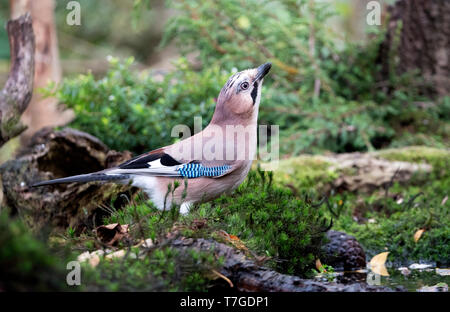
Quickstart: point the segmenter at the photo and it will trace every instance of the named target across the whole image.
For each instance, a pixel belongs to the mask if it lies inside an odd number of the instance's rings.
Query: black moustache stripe
[[[255,104],[258,91],[258,83],[255,81],[253,85],[253,89],[251,93],[251,96],[253,100],[253,105]]]

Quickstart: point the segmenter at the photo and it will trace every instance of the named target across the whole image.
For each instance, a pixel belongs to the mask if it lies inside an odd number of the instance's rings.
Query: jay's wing
[[[213,165],[204,164],[198,161],[181,162],[176,160],[162,149],[138,156],[121,164],[117,167],[97,172],[39,182],[32,185],[33,187],[63,183],[100,181],[128,180],[136,175],[197,178],[198,177],[219,177],[227,174],[233,170],[230,165],[216,163]]]
[[[180,177],[194,178],[201,177],[217,177],[225,175],[232,170],[232,166],[225,164],[219,164],[209,165],[200,161],[180,162],[164,151],[152,152],[138,156],[116,167],[105,171],[106,174],[127,174],[144,175],[157,176]]]

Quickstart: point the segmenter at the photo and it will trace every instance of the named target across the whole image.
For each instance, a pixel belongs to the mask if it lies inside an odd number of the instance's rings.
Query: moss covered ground
[[[328,186],[328,194],[320,191],[326,185],[338,175],[343,173],[335,169],[320,156],[304,156],[286,161],[280,165],[280,170],[276,175],[276,179],[282,184],[293,186],[300,191],[311,191],[319,198],[328,195],[328,205],[321,206],[325,215],[334,219],[333,229],[343,231],[356,237],[364,247],[369,257],[384,251],[390,251],[389,259],[392,263],[403,264],[420,261],[433,262],[439,265],[447,265],[450,261],[450,204],[447,200],[450,187],[450,154],[449,150],[418,146],[384,150],[373,153],[374,156],[393,161],[405,161],[415,163],[423,163],[432,165],[431,173],[417,172],[406,182],[395,182],[387,187],[381,187],[372,192],[344,191],[337,192]],[[421,229],[425,230],[418,241],[414,241],[414,234]]]
[[[348,174],[332,168],[325,158],[314,156],[305,156],[281,162],[279,169],[273,173],[253,169],[244,183],[230,195],[225,195],[213,201],[194,206],[188,215],[182,216],[174,206],[164,212],[159,211],[141,195],[131,199],[128,206],[120,210],[111,209],[103,224],[117,223],[130,225],[129,237],[113,247],[104,245],[90,228],[79,236],[71,229],[56,235],[35,238],[17,219],[12,219],[3,212],[0,221],[1,241],[0,261],[9,271],[2,271],[1,281],[14,280],[18,282],[0,285],[4,289],[46,290],[69,289],[65,283],[65,264],[84,251],[127,249],[127,257],[101,261],[94,269],[87,263],[83,264],[83,286],[77,290],[123,290],[173,291],[180,290],[206,291],[220,277],[213,272],[219,269],[222,261],[211,253],[198,252],[182,253],[170,247],[170,237],[211,238],[241,250],[250,258],[283,273],[311,277],[316,259],[321,257],[321,246],[326,242],[325,232],[331,227],[355,236],[365,249],[368,257],[389,250],[389,263],[406,264],[419,261],[434,262],[438,265],[448,264],[450,252],[450,232],[449,203],[446,199],[450,188],[449,151],[429,148],[413,147],[377,152],[377,156],[385,159],[427,163],[433,166],[432,172],[415,174],[407,181],[393,183],[387,187],[368,192],[333,190],[332,183],[340,174]],[[135,245],[147,237],[152,239],[153,247],[142,256],[131,258],[130,254],[140,254]],[[425,230],[418,240],[414,240],[414,234],[421,229]],[[186,187],[181,183],[176,187]]]

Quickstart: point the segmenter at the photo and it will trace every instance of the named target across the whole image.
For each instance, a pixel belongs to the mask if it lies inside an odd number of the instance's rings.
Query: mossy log
[[[126,194],[128,198],[136,191],[131,186],[97,182],[61,184],[32,188],[31,185],[39,181],[96,171],[111,167],[132,157],[129,152],[120,153],[110,150],[98,139],[86,133],[68,128],[58,131],[54,131],[48,128],[44,128],[33,136],[29,145],[20,151],[17,159],[8,161],[0,167],[4,196],[4,202],[13,212],[22,216],[29,226],[35,229],[40,229],[46,226],[65,229],[69,226],[80,232],[87,227],[91,228],[100,223],[103,216],[108,213],[102,209],[103,205],[112,208],[112,199],[117,198],[114,204],[116,208],[128,202],[127,198],[120,197],[119,194]]]
[[[233,288],[239,291],[250,292],[322,292],[365,291],[369,292],[388,291],[393,291],[392,289],[380,286],[373,286],[362,283],[343,284],[332,282],[324,282],[307,279],[303,279],[299,277],[282,274],[265,267],[259,265],[254,261],[249,259],[240,251],[223,243],[219,243],[213,240],[185,238],[186,239],[177,239],[171,242],[171,246],[182,251],[193,249],[199,252],[214,252],[217,258],[223,257],[224,261],[220,273],[229,279],[233,284]],[[224,280],[224,287],[231,287]],[[402,289],[394,289],[398,291]]]
[[[26,128],[20,121],[20,117],[27,107],[32,97],[35,59],[34,61],[35,43],[31,17],[29,13],[16,19],[8,21],[6,26],[9,38],[11,59],[11,68],[5,85],[3,89],[0,93],[0,147],[12,138],[22,133]]]
[[[280,161],[279,167],[274,173],[276,181],[289,187],[297,194],[302,190],[313,188],[319,192],[325,194],[332,190],[371,193],[390,185],[394,182],[407,183],[415,174],[420,173],[426,175],[432,172],[433,166],[427,163],[417,163],[397,160],[397,159],[410,160],[401,156],[410,152],[414,155],[429,156],[433,159],[447,152],[429,148],[408,148],[406,149],[395,149],[369,153],[354,153],[334,154],[325,156],[321,155],[304,155]],[[393,155],[399,157],[387,157]]]

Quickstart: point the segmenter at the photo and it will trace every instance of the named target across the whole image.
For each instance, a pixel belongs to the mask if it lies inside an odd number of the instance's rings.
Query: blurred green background
[[[417,72],[393,72],[383,77],[380,48],[385,38],[386,5],[395,1],[382,1],[383,26],[368,26],[366,22],[366,1],[140,1],[95,1],[81,0],[81,26],[66,24],[67,1],[56,1],[55,21],[63,82],[40,93],[56,97],[61,104],[75,111],[75,117],[69,125],[93,134],[115,149],[127,149],[137,153],[166,144],[176,139],[170,137],[170,129],[180,122],[192,126],[194,115],[202,116],[206,125],[213,111],[214,100],[227,77],[236,71],[271,61],[274,67],[264,86],[259,123],[279,125],[281,130],[281,153],[289,156],[303,153],[363,151],[417,144],[448,148],[449,96],[431,97],[423,90],[427,84]],[[3,30],[0,34],[1,80],[5,80],[8,68],[7,36]],[[0,17],[4,22],[8,16],[8,5],[1,4]],[[397,56],[394,46],[388,64],[395,64]]]

